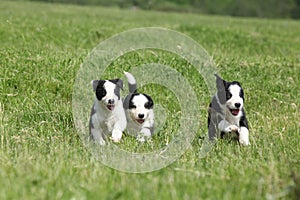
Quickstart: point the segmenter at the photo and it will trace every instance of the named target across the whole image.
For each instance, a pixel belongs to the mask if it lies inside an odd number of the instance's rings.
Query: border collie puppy
[[[154,120],[153,101],[151,97],[145,94],[137,92],[137,88],[136,81],[133,75],[127,72],[123,72],[128,79],[129,93],[125,98],[123,104],[127,120],[127,128],[128,134],[136,136],[138,141],[143,142],[152,136],[154,131]]]
[[[126,127],[127,122],[122,102],[120,98],[120,89],[123,89],[123,84],[122,80],[118,79],[111,80],[94,80],[91,82],[95,93],[95,99],[94,104],[91,110],[90,123],[89,129],[90,133],[90,138],[101,145],[104,145],[107,137],[111,137],[112,141],[117,142],[121,141],[122,134]]]
[[[228,82],[224,80],[215,73],[216,79],[217,93],[213,97],[211,102],[209,106],[208,125],[208,129],[209,139],[213,141],[218,137],[223,138],[227,136],[237,138],[240,144],[245,145],[250,145],[249,140],[249,135],[248,124],[245,112],[243,107],[244,105],[244,93],[240,83],[236,81]]]

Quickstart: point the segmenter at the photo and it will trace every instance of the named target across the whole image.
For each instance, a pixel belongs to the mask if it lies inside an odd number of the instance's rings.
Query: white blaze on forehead
[[[148,101],[148,100],[144,95],[140,94],[135,96],[134,96],[132,100],[132,102],[137,108],[140,107],[144,107],[145,103],[149,102]]]
[[[241,87],[239,85],[235,84],[234,85],[230,85],[229,87],[229,91],[232,95],[234,97],[240,97],[240,95]]]
[[[104,87],[105,89],[107,94],[105,95],[108,97],[112,97],[114,95],[114,91],[116,86],[115,84],[109,81],[107,81],[104,83]]]
[[[239,108],[240,110],[243,106],[243,98],[240,96],[241,88],[239,85],[235,84],[231,85],[230,85],[228,89],[231,94],[232,95],[230,99],[227,100],[226,105],[231,109],[235,109],[236,107],[236,103],[239,103],[240,104]]]

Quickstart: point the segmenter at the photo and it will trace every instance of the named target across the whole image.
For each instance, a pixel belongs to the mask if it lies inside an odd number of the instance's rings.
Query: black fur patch
[[[246,119],[246,114],[244,110],[244,109],[243,107],[242,112],[243,114],[240,120],[240,127],[247,127],[245,128],[249,129],[248,124],[247,117]]]
[[[243,102],[245,102],[244,96],[244,92],[240,84],[239,83],[240,88],[241,88],[239,96],[243,99]]]
[[[154,105],[152,98],[148,95],[146,94],[142,94],[147,98],[148,102],[146,102],[144,106],[146,107],[144,108],[151,109],[152,109]]]
[[[95,91],[97,99],[100,101],[101,101],[104,96],[106,96],[107,93],[104,87],[104,85],[106,81],[102,80],[100,80],[99,79],[98,84]]]
[[[137,96],[139,94],[137,93],[133,94],[132,94],[129,100],[128,110],[129,109],[133,109],[137,107],[133,104],[132,99],[135,97],[133,96]]]

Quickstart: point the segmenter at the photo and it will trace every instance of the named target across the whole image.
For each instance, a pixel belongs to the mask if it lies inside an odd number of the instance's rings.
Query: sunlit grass
[[[300,22],[289,20],[266,20],[169,13],[151,12],[110,9],[99,7],[83,7],[67,5],[0,1],[0,139],[0,199],[189,199],[293,199],[299,191],[300,162],[299,100],[300,82],[299,78],[300,70]],[[81,142],[74,125],[72,113],[72,91],[77,71],[89,53],[98,43],[111,36],[125,30],[146,26],[159,26],[173,29],[188,35],[198,42],[212,55],[222,77],[228,80],[237,80],[242,83],[246,96],[245,106],[250,125],[250,147],[245,148],[234,142],[219,141],[206,158],[199,159],[199,150],[206,134],[206,110],[210,98],[201,78],[190,69],[185,61],[169,53],[148,51],[134,52],[115,61],[107,77],[113,76],[140,64],[156,62],[173,67],[185,76],[196,91],[199,102],[201,128],[197,132],[190,148],[175,162],[162,170],[143,174],[132,174],[116,171],[105,166],[95,160]],[[137,143],[134,138],[125,136],[119,146],[129,151],[138,152],[145,152],[165,146],[171,140],[172,128],[176,129],[176,116],[181,113],[176,99],[170,91],[157,85],[149,85],[140,89],[152,95],[155,100],[168,108],[168,126],[164,127],[168,135],[158,134],[148,143],[144,145]]]

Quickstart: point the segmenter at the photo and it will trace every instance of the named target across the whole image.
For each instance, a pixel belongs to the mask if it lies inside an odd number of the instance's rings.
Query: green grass
[[[0,199],[295,199],[299,198],[300,184],[300,133],[299,129],[300,83],[300,21],[254,19],[153,12],[111,9],[99,7],[83,7],[68,5],[0,1],[0,8],[0,177]],[[240,146],[233,142],[223,141],[219,142],[206,158],[198,159],[198,152],[203,140],[198,137],[206,136],[206,123],[197,132],[192,145],[181,158],[166,168],[151,173],[133,174],[116,171],[105,166],[95,160],[81,142],[73,122],[72,109],[72,92],[76,74],[89,52],[100,42],[113,35],[129,29],[147,26],[159,26],[179,31],[189,36],[201,44],[213,57],[221,75],[228,80],[240,80],[246,92],[246,107],[251,130],[250,134],[251,146],[246,148]],[[206,107],[210,98],[206,92],[203,84],[192,71],[181,67],[185,62],[168,53],[159,52],[155,54],[147,51],[133,53],[117,60],[113,65],[122,64],[121,69],[127,69],[131,66],[154,61],[171,65],[182,73],[191,83],[197,92],[197,97],[201,100],[199,120],[206,122]],[[177,113],[179,107],[163,100],[164,94],[174,97],[161,87],[161,94],[151,86],[142,89],[152,94],[154,99],[165,104],[169,110],[172,124],[172,115]],[[126,137],[119,146],[125,149],[138,152],[139,145],[132,138]],[[153,138],[154,148],[163,147],[172,136],[160,134]],[[171,123],[165,131],[169,131],[174,127]],[[113,71],[107,73],[118,74]]]

